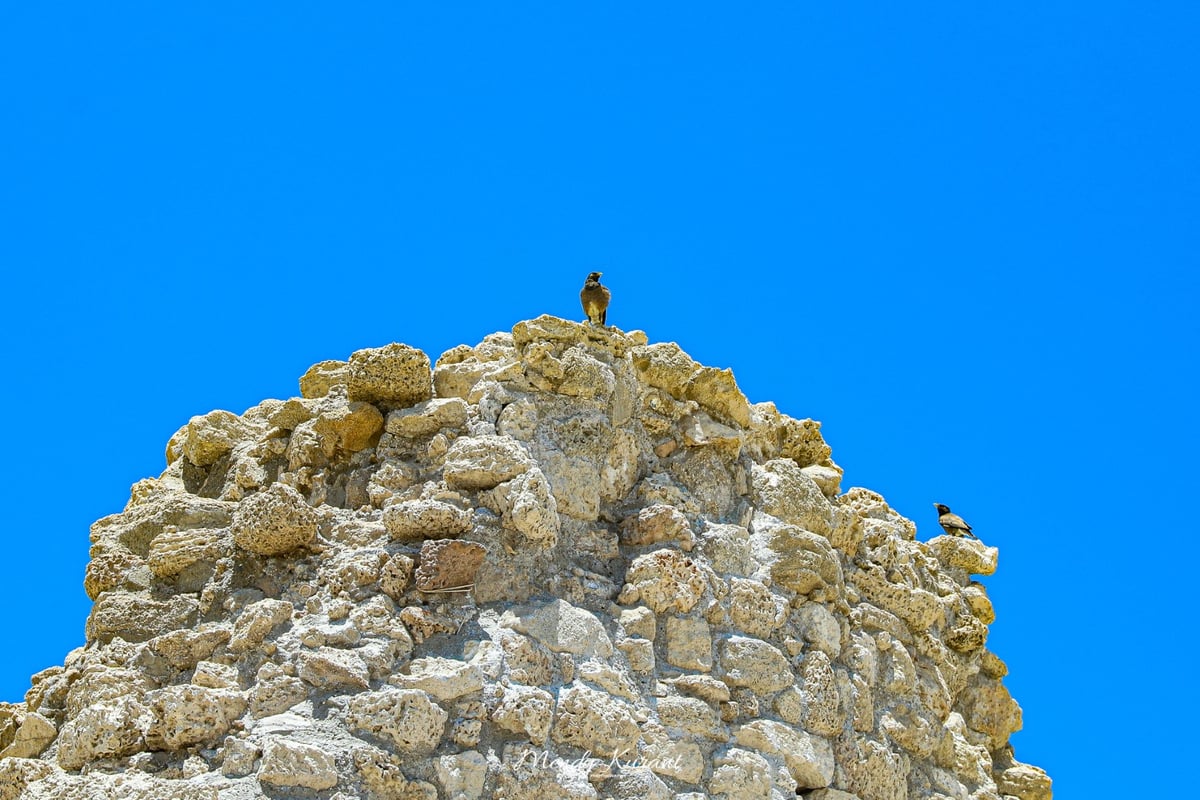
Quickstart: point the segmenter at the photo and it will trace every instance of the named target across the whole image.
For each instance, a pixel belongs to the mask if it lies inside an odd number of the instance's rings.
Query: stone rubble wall
[[[169,440],[163,475],[136,483],[125,511],[94,523],[85,587],[93,602],[85,645],[34,677],[23,704],[0,704],[0,800],[56,798],[415,800],[603,798],[649,800],[751,800],[1050,799],[1046,773],[1015,760],[1007,739],[1021,724],[1021,711],[1002,684],[1007,668],[985,645],[994,610],[976,576],[996,570],[998,552],[978,542],[941,536],[918,543],[915,526],[866,488],[845,490],[817,422],[788,418],[769,403],[750,404],[729,372],[697,364],[675,344],[648,344],[645,335],[543,316],[444,353],[432,368],[426,354],[399,343],[316,364],[300,380],[301,398],[265,401],[239,416],[221,410],[193,418]]]

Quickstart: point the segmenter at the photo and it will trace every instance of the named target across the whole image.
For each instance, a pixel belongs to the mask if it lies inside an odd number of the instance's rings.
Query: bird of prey
[[[939,515],[938,522],[946,534],[959,537],[970,537],[979,540],[977,536],[973,534],[971,526],[957,514],[952,513],[949,507],[940,503],[934,503]]]
[[[605,325],[606,321],[606,311],[611,297],[609,289],[600,284],[601,272],[593,272],[588,275],[584,286],[580,293],[580,297],[583,308],[589,322]]]

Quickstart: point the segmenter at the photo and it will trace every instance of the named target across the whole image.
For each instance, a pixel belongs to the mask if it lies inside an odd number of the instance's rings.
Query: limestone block
[[[640,731],[638,722],[629,706],[609,694],[578,684],[573,684],[559,691],[556,718],[552,730],[552,738],[557,742],[575,746],[605,758],[619,757],[629,759],[636,752]]]
[[[995,614],[993,606],[986,593],[986,589],[980,584],[974,581],[969,585],[963,588],[961,592],[963,597],[972,613],[985,625],[992,623],[995,619]]]
[[[998,562],[998,547],[989,547],[976,540],[951,536],[937,536],[925,544],[936,558],[944,565],[963,569],[969,574],[991,575],[995,572]]]
[[[183,431],[180,453],[192,463],[202,467],[211,465],[228,453],[243,439],[250,436],[239,416],[227,411],[215,410],[207,414],[192,417]],[[168,453],[168,465],[173,461],[170,447]]]
[[[192,679],[193,684],[213,689],[232,689],[236,690],[240,688],[239,676],[237,667],[229,664],[224,664],[211,661],[203,661],[197,664]]]
[[[52,722],[37,712],[30,712],[23,715],[21,722],[16,728],[12,741],[0,751],[0,759],[26,759],[37,758],[53,741],[57,734],[57,730]]]
[[[827,537],[832,531],[832,514],[830,505],[816,482],[791,459],[776,459],[761,465],[757,464],[752,465],[751,495],[752,501],[758,510],[811,532]]]
[[[113,701],[88,706],[64,724],[59,733],[57,759],[63,770],[74,771],[97,759],[125,757],[141,750],[145,747],[143,734],[153,722],[153,715],[145,706],[132,697],[124,696]]]
[[[178,575],[191,566],[203,562],[214,562],[230,552],[232,541],[228,531],[224,529],[199,528],[180,530],[169,530],[156,537],[150,544],[147,564],[157,578],[168,578]]]
[[[130,696],[140,701],[145,691],[151,688],[151,682],[147,677],[135,670],[108,666],[104,664],[94,663],[86,666],[75,675],[66,694],[65,708],[68,718],[73,718],[90,705],[115,701],[121,697]]]
[[[258,647],[273,628],[291,620],[294,609],[290,602],[268,598],[249,605],[239,614],[234,624],[228,647],[233,653],[244,653]]]
[[[857,630],[852,633],[849,641],[840,659],[852,672],[858,675],[869,685],[875,685],[879,676],[878,653],[875,639],[864,631]]]
[[[838,593],[845,582],[841,564],[838,554],[826,538],[789,524],[766,526],[762,521],[769,518],[761,514],[756,516],[753,540],[762,546],[761,552],[774,582],[794,591],[800,595],[807,595],[818,589],[828,588]]]
[[[741,452],[744,439],[741,431],[715,421],[704,411],[697,411],[681,419],[679,429],[684,444],[688,447],[708,447],[716,451],[722,459],[728,462],[736,461]]]
[[[712,776],[708,783],[708,789],[719,800],[770,800],[772,796],[771,766],[765,757],[755,752],[735,747],[729,749],[723,753],[714,757]]]
[[[708,672],[713,668],[713,642],[710,627],[704,619],[698,618],[669,616],[666,621],[665,630],[665,657],[667,662],[680,668]]]
[[[834,736],[842,731],[846,718],[838,687],[838,683],[829,656],[822,651],[814,650],[806,653],[800,668],[801,679],[800,692],[805,704],[800,721],[807,731],[826,736]]]
[[[750,406],[746,398],[737,385],[731,370],[711,367],[701,367],[690,379],[684,391],[684,399],[693,400],[723,423],[742,429],[748,428],[751,422]]]
[[[629,638],[618,643],[617,647],[625,656],[632,671],[639,673],[649,673],[654,671],[656,662],[653,642],[649,640],[636,638]]]
[[[394,600],[399,600],[403,595],[411,579],[415,562],[410,556],[402,553],[393,553],[380,569],[380,589],[389,597]]]
[[[452,488],[471,490],[489,489],[514,478],[533,466],[534,462],[521,444],[509,436],[484,435],[456,438],[445,456],[443,476],[448,486]]]
[[[1052,800],[1052,783],[1045,771],[1035,766],[1017,763],[995,774],[995,779],[997,787],[1001,794],[1018,798],[1022,800]]]
[[[384,416],[372,403],[345,399],[338,395],[322,402],[316,417],[302,425],[310,425],[321,443],[325,456],[331,459],[337,455],[354,453],[372,446],[377,442],[384,427]]]
[[[490,714],[491,720],[499,727],[510,732],[526,736],[533,744],[544,745],[549,735],[554,706],[554,696],[545,690],[516,684],[510,684],[503,687],[503,693]]]
[[[158,750],[177,750],[194,745],[215,746],[227,733],[232,722],[246,710],[247,702],[241,692],[229,689],[212,689],[194,685],[170,686],[147,693],[145,703],[155,717],[145,734],[148,747]]]
[[[768,756],[781,758],[800,789],[811,789],[827,787],[833,779],[835,765],[833,748],[829,741],[773,720],[756,720],[739,727],[733,733],[734,739],[738,745]]]
[[[709,523],[708,521],[701,532],[699,544],[700,554],[707,559],[711,567],[716,573],[748,576],[753,573],[757,565],[754,558],[749,529],[738,525]]]
[[[487,760],[477,751],[472,750],[461,753],[443,756],[434,762],[438,779],[448,800],[476,800],[483,796],[484,783],[487,773]]]
[[[730,701],[731,695],[728,685],[722,681],[707,675],[684,675],[668,682],[683,693],[697,698],[709,704],[714,704],[726,703]]]
[[[532,637],[554,652],[563,652],[586,657],[609,657],[613,651],[612,642],[599,619],[589,611],[572,605],[561,599],[556,599],[544,604],[516,607],[505,612],[500,619],[501,625]]]
[[[599,518],[601,483],[597,478],[598,465],[590,458],[576,457],[557,450],[550,450],[542,460],[541,467],[549,483],[559,513],[580,520],[593,521]]]
[[[322,690],[349,689],[366,689],[369,684],[369,671],[361,656],[352,651],[332,647],[322,646],[311,652],[302,652],[297,655],[298,673],[299,677],[311,685]]]
[[[632,562],[626,575],[626,582],[637,589],[642,600],[658,614],[671,609],[685,614],[693,608],[703,594],[707,585],[705,575],[695,561],[674,549],[661,549],[638,557]]]
[[[409,407],[432,398],[432,375],[428,356],[419,350],[397,342],[383,347],[358,350],[351,355],[347,369],[347,386],[349,399],[362,401],[390,408],[400,408]]]
[[[171,527],[180,530],[195,528],[223,528],[229,526],[236,503],[206,498],[183,491],[165,490],[152,492],[136,504],[132,503],[122,513],[106,516],[91,525],[91,540],[94,545],[103,541],[114,542],[135,555],[143,558],[147,556],[151,541]]]
[[[249,704],[251,716],[258,719],[282,713],[308,698],[309,689],[299,678],[283,673],[275,664],[268,664],[260,668],[257,679],[249,693]]]
[[[390,412],[386,418],[385,428],[388,433],[407,438],[427,438],[444,429],[459,430],[466,426],[468,405],[461,397],[441,397],[418,403],[411,407]]]
[[[944,613],[937,596],[923,589],[904,583],[893,583],[882,568],[870,564],[851,573],[852,583],[867,601],[901,618],[912,631],[923,632],[944,618]]]
[[[1011,734],[1021,729],[1023,712],[1000,681],[982,676],[976,676],[960,700],[963,717],[969,727],[987,737],[988,750],[1000,750],[1007,742]]]
[[[402,760],[373,747],[358,747],[353,752],[354,764],[361,778],[368,800],[391,800],[395,798],[402,800],[438,800],[439,796],[436,787],[427,782],[407,779],[402,770]]]
[[[945,632],[943,637],[946,644],[957,652],[966,653],[971,653],[982,648],[986,642],[988,630],[986,625],[974,616],[959,615]]]
[[[860,800],[857,795],[836,789],[827,788],[816,790],[806,795],[806,800]]]
[[[909,797],[907,781],[911,768],[911,761],[902,754],[892,752],[885,745],[869,737],[855,734],[842,736],[835,741],[834,750],[838,763],[844,774],[843,789],[866,800],[905,800]]]
[[[638,701],[641,693],[630,677],[623,665],[611,664],[606,661],[591,659],[577,664],[576,675],[578,679],[586,682],[611,694],[633,702]]]
[[[317,746],[271,735],[264,740],[262,757],[257,776],[259,782],[280,787],[301,787],[318,791],[333,788],[338,782],[338,775],[333,757],[327,750]]]
[[[653,766],[628,766],[622,765],[620,771],[601,783],[605,800],[677,800],[678,796],[674,795],[661,778],[654,774]],[[656,764],[665,764],[673,754],[663,752],[662,757],[655,756]]]
[[[701,781],[706,767],[703,751],[696,742],[661,739],[647,743],[642,754],[647,767],[655,773],[686,783],[697,784]]]
[[[587,353],[583,347],[577,345],[564,350],[561,359],[561,379],[555,388],[557,392],[564,395],[586,399],[598,398],[606,402],[613,394],[616,387],[616,381],[612,368]]]
[[[502,522],[505,527],[519,531],[531,542],[545,548],[556,546],[561,527],[557,503],[547,479],[539,468],[533,467],[515,478],[496,487],[496,496],[502,515]]]
[[[417,589],[428,592],[441,590],[470,588],[474,585],[476,575],[486,556],[486,548],[478,543],[452,539],[430,539],[423,542],[420,553],[420,563],[414,574],[414,582]]]
[[[205,623],[198,628],[173,631],[151,639],[148,644],[151,651],[169,662],[175,669],[186,670],[212,655],[216,648],[230,640],[231,632],[226,623]]]
[[[783,624],[787,618],[789,607],[787,599],[773,593],[761,582],[748,579],[734,578],[730,581],[729,612],[730,618],[734,625],[746,633],[755,637],[764,638]]]
[[[177,595],[165,600],[155,600],[145,595],[105,592],[95,603],[86,624],[87,640],[107,643],[118,636],[128,642],[143,642],[171,631],[190,627],[194,624],[198,609],[198,602],[193,596]]]
[[[319,398],[328,394],[331,386],[348,384],[348,366],[346,362],[335,360],[326,360],[311,366],[299,380],[299,387],[303,398]]]
[[[657,619],[653,611],[646,607],[640,606],[632,609],[621,609],[618,615],[617,621],[627,636],[634,636],[652,640],[656,637]]]
[[[85,570],[84,589],[90,599],[95,600],[104,592],[119,588],[132,588],[132,576],[148,568],[144,559],[134,554],[117,541],[103,539],[93,544],[90,550],[90,560]]]
[[[313,542],[317,534],[318,516],[296,489],[281,483],[275,483],[265,490],[252,495],[239,503],[233,515],[231,529],[235,544],[260,555],[271,556],[280,555],[307,546]]]
[[[875,492],[861,487],[852,487],[842,497],[847,506],[861,519],[864,531],[877,537],[894,537],[904,541],[914,541],[916,533],[916,525],[890,508],[882,496]]]
[[[665,727],[678,729],[687,734],[717,741],[726,741],[728,734],[716,711],[710,704],[692,697],[669,696],[658,699],[656,707],[660,723]]]
[[[842,650],[841,634],[842,630],[837,618],[824,604],[809,602],[801,605],[792,616],[793,628],[803,640],[833,658],[838,657]],[[871,641],[872,653],[874,650],[873,641]]]
[[[55,772],[53,764],[28,758],[14,756],[0,759],[0,800],[18,800],[30,785],[50,776]]]
[[[778,648],[763,640],[741,636],[732,636],[719,643],[719,661],[725,680],[733,686],[745,687],[758,694],[770,694],[793,684],[794,676],[788,659]]]
[[[437,747],[442,738],[448,714],[433,701],[428,694],[420,690],[387,688],[381,691],[361,693],[353,696],[348,704],[346,723],[353,729],[367,733],[389,743],[402,754],[410,756],[430,754]]]
[[[404,689],[419,689],[426,692],[438,701],[446,701],[479,691],[484,687],[484,674],[477,664],[434,656],[411,660],[407,666],[406,672],[393,675],[389,680],[391,684]]]
[[[221,774],[227,777],[236,778],[244,777],[254,772],[254,765],[263,750],[257,743],[232,736],[226,736],[221,749],[222,760],[221,765]]]
[[[392,539],[398,541],[451,538],[470,531],[473,525],[473,516],[471,510],[465,510],[449,503],[430,499],[409,500],[387,505],[384,510],[383,522]]]
[[[690,525],[685,515],[673,506],[659,503],[640,508],[636,516],[626,518],[622,523],[620,531],[620,543],[627,546],[640,546],[669,541],[679,542],[681,548],[688,552],[692,549],[694,538]]]
[[[832,498],[840,494],[840,484],[843,473],[840,467],[817,464],[813,464],[802,468],[803,473],[814,481],[827,498]]]
[[[700,365],[692,359],[676,343],[656,343],[633,348],[632,353],[633,362],[638,372],[639,380],[656,388],[662,389],[677,399],[684,399],[686,389],[693,377],[700,369]]]

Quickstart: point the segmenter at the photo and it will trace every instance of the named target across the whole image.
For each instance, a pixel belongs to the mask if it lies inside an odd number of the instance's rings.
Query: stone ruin
[[[134,484],[126,509],[93,524],[85,588],[94,605],[86,624],[86,644],[34,677],[23,704],[0,704],[0,800],[238,800],[294,798],[392,800],[557,799],[670,800],[902,800],[1050,800],[1050,780],[1042,770],[1016,761],[1008,741],[1022,714],[1002,683],[1007,667],[985,644],[994,609],[976,576],[996,570],[997,549],[947,535],[917,542],[916,527],[869,489],[841,490],[841,475],[815,421],[789,418],[770,403],[750,404],[728,371],[699,365],[673,343],[648,344],[646,335],[543,316],[444,353],[433,368],[420,350],[397,343],[314,365],[300,380],[301,398],[265,401],[240,415],[218,410],[192,419],[167,442],[165,472]]]

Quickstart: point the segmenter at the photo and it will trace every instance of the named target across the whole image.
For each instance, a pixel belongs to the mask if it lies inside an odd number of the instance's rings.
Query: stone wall
[[[814,421],[788,418],[769,403],[749,404],[729,372],[697,364],[675,344],[648,344],[644,334],[542,317],[443,354],[434,367],[421,351],[397,343],[315,365],[300,380],[301,398],[265,401],[239,416],[221,410],[193,418],[169,440],[165,473],[136,483],[125,511],[94,523],[85,586],[95,605],[87,621],[87,644],[35,677],[23,704],[0,705],[0,798],[370,799],[551,798],[895,800],[909,798],[1049,800],[1051,782],[1041,770],[1015,761],[1008,739],[1022,715],[1002,683],[1007,668],[985,645],[993,609],[977,576],[995,571],[998,552],[976,541],[943,537],[918,543],[915,526],[868,489],[841,490],[841,474]]]

